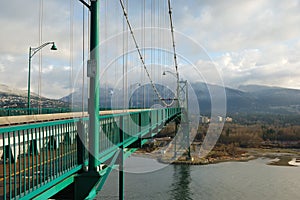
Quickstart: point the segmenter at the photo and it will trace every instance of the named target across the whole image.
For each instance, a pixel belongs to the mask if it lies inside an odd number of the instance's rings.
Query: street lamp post
[[[57,50],[57,48],[54,42],[47,42],[38,47],[34,48],[35,47],[30,47],[29,50],[29,63],[28,68],[29,66],[28,77],[28,93],[27,102],[28,100],[27,104],[28,114],[30,113],[30,87],[31,77],[30,79],[31,75],[31,60],[34,55],[39,51],[46,46],[50,44],[52,44],[50,51],[51,50]]]

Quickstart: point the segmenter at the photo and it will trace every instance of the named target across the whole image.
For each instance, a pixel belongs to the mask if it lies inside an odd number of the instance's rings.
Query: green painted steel
[[[88,76],[90,81],[89,88],[89,93],[90,95],[88,101],[89,126],[89,141],[93,141],[89,143],[89,171],[94,172],[99,164],[98,159],[97,161],[98,155],[98,149],[100,145],[97,141],[99,140],[99,136],[97,133],[99,129],[99,83],[100,85],[99,76],[99,46],[98,48],[99,40],[99,12],[100,4],[99,0],[95,0],[90,2],[90,59],[88,63]]]
[[[76,112],[80,112],[83,110],[79,108],[0,108],[0,116],[12,116],[25,115],[30,114],[28,115],[45,114],[59,113]]]
[[[0,195],[0,199],[23,199],[33,198],[39,195],[44,196],[50,194],[44,192],[53,187],[62,189],[67,186],[59,183],[65,179],[79,172],[83,165],[88,166],[88,151],[82,152],[84,148],[79,145],[89,147],[87,140],[89,136],[88,132],[89,118],[77,118],[36,123],[4,127],[0,127],[0,154],[2,161],[2,165],[0,181],[0,185],[3,185],[3,189]],[[140,139],[144,143],[145,139],[162,128],[171,119],[181,114],[181,108],[167,108],[154,110],[149,109],[138,112],[122,113],[99,116],[99,128],[96,132],[98,137],[96,141],[98,145],[96,150],[98,163],[103,163],[114,157],[115,153],[126,148]],[[136,149],[134,148],[124,152],[124,159]]]
[[[0,108],[0,117],[5,116],[11,116],[28,115],[47,114],[62,113],[78,112],[82,112],[82,108],[76,107],[77,108],[63,107],[59,108],[55,107],[56,108],[29,108],[31,109],[25,108]],[[98,110],[103,111],[111,110],[111,108],[101,108]],[[88,110],[84,110],[85,112]]]
[[[51,194],[47,191],[52,189],[51,188],[55,187],[56,189],[61,190],[68,186],[67,182],[68,183],[70,184],[73,182],[69,182],[70,178],[69,180],[70,177],[74,177],[75,174],[78,173],[81,168],[81,166],[78,166],[73,169],[63,174],[62,174],[57,178],[51,182],[46,182],[45,184],[40,187],[30,191],[30,193],[27,193],[27,195],[17,197],[14,199],[19,199],[23,200],[30,199],[38,199],[43,200],[46,198],[44,197],[49,198],[57,193],[59,191],[57,191],[52,194]]]
[[[47,199],[56,194],[60,191],[68,186],[74,182],[74,176],[75,176],[74,174],[70,176],[58,183],[52,187],[48,189],[44,192],[39,195],[38,195],[31,199],[37,200],[41,199],[42,200]]]
[[[110,173],[115,166],[115,164],[120,152],[116,152],[112,159],[112,161],[111,161],[109,166],[105,169],[105,172],[99,180],[94,186],[91,190],[88,195],[85,199],[95,199],[93,198],[97,195],[97,191],[98,193],[102,188],[104,185],[104,184]]]
[[[30,196],[35,192],[42,191],[38,190],[47,184],[50,188],[52,184],[56,184],[55,181],[64,174],[78,167],[77,160],[77,152],[76,137],[77,133],[76,128],[76,120],[63,120],[59,121],[4,127],[0,128],[0,149],[2,150],[3,164],[3,176],[0,180],[0,184],[3,184],[4,189],[2,195],[3,199],[21,198]]]

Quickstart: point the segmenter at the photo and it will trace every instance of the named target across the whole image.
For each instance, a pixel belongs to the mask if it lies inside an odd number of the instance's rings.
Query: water
[[[162,169],[153,172],[137,174],[129,173],[125,173],[125,199],[136,200],[144,199],[167,200],[186,200],[190,199],[197,200],[199,199],[204,200],[269,200],[281,200],[300,199],[300,167],[293,167],[271,166],[265,164],[270,160],[264,159],[259,159],[246,162],[229,162],[203,166],[175,165],[170,165]],[[103,189],[98,195],[97,199],[118,199],[118,171],[113,171]]]

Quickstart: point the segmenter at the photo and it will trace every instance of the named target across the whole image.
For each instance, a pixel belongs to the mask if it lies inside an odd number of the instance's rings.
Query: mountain
[[[25,90],[21,90],[14,88],[8,86],[3,84],[0,84],[0,108],[26,108],[27,106],[27,91]],[[68,107],[68,103],[59,100],[51,99],[43,97],[38,98],[40,97],[36,94],[31,92],[31,107],[33,108],[37,108],[39,104],[39,100],[41,101],[40,104],[43,108],[63,108]]]
[[[257,85],[244,85],[239,87],[239,89],[248,93],[252,95],[252,96],[256,96],[259,97],[259,100],[262,105],[279,106],[296,105],[300,104],[300,90],[294,89],[290,89],[278,87],[272,87]]]
[[[279,114],[300,114],[300,90],[259,85],[243,85],[236,89],[209,84],[201,82],[190,83],[193,90],[189,89],[189,93],[194,92],[200,108],[201,114],[209,115],[211,110],[211,95],[214,94],[213,98],[219,100],[223,91],[225,90],[226,98],[226,108],[228,114],[232,114],[243,113],[247,114],[256,113]],[[128,88],[129,95],[125,104],[127,108],[131,108],[150,107],[156,104],[161,104],[153,90],[150,84],[141,86]],[[0,85],[0,104],[1,108],[26,108],[27,104],[27,91],[17,89],[1,84]],[[57,108],[68,107],[72,103],[72,108],[81,108],[82,104],[82,99],[84,99],[84,107],[87,108],[87,88],[85,88],[84,96],[82,96],[82,91],[77,91],[58,100],[41,97],[42,107],[47,108]],[[100,108],[123,108],[124,106],[123,100],[126,99],[120,89],[105,86],[100,88]],[[157,89],[164,99],[173,99],[174,95],[170,89],[162,85],[156,85]],[[33,108],[38,106],[38,102],[39,98],[37,94],[31,93],[31,104]],[[170,103],[172,100],[166,100]],[[189,101],[193,101],[191,97]]]
[[[189,89],[189,93],[194,93],[198,102],[201,114],[210,115],[211,107],[211,101],[212,93],[215,101],[221,100],[223,91],[225,90],[226,109],[228,114],[235,114],[242,113],[249,114],[253,113],[278,114],[294,114],[300,112],[300,90],[284,88],[259,85],[243,85],[236,89],[200,82],[191,83],[191,88]],[[140,86],[129,93],[127,102],[125,104],[127,108],[150,107],[155,104],[160,104],[156,95],[153,90],[150,84],[146,85]],[[124,97],[121,90],[108,87],[100,87],[100,108],[123,108],[123,101]],[[67,102],[73,102],[74,107],[82,105],[82,91],[76,91],[75,92],[60,99],[61,100]],[[170,89],[161,85],[156,85],[157,89],[164,99],[171,99],[175,96]],[[87,109],[87,88],[84,97],[84,105]],[[189,100],[192,101],[192,96]]]
[[[254,97],[256,97],[256,105],[261,109],[266,112],[267,111],[271,113],[299,113],[300,111],[300,90],[294,89],[267,86],[257,85],[243,85],[238,88]]]
[[[238,89],[234,89],[227,87],[223,88],[225,89],[226,97],[227,113],[246,113],[248,114],[253,113],[294,114],[300,112],[300,90],[259,85],[241,85]],[[212,90],[222,90],[223,87],[216,85],[205,84],[200,82],[198,83],[191,83],[192,87],[197,95],[198,100],[200,108],[202,107],[202,111],[209,113],[210,111],[210,106],[211,102],[208,87]]]
[[[137,108],[150,107],[156,104],[160,104],[157,97],[150,84],[140,86],[133,88],[133,86],[128,88],[128,97],[124,97],[124,95],[121,89],[109,87],[110,86],[104,87],[100,86],[99,91],[100,97],[99,101],[99,105],[101,109],[108,109],[113,108],[115,109],[124,108],[124,99],[128,101],[125,104],[125,108]],[[78,107],[82,107],[82,98],[84,103],[84,107],[87,108],[88,89],[86,87],[84,90],[84,96],[82,90],[77,90],[70,94],[59,99],[61,101],[71,104],[74,108]],[[163,98],[168,99],[173,99],[174,95],[171,90],[167,88],[162,85],[157,84],[156,87],[159,92]],[[165,101],[170,102],[170,100]]]
[[[257,106],[255,102],[256,102],[256,97],[246,92],[236,89],[234,89],[217,85],[207,84],[202,82],[198,82],[196,83],[192,83],[191,86],[193,89],[197,97],[199,103],[200,111],[204,114],[208,114],[209,116],[211,109],[211,98],[213,98],[217,101],[223,101],[223,97],[224,91],[225,89],[225,94],[226,106],[227,112],[231,113],[242,112],[246,112],[246,113],[252,110],[248,108],[252,107],[253,108]]]
[[[1,97],[3,95],[8,95],[21,96],[25,96],[23,97],[27,96],[27,91],[23,90],[21,90],[14,88],[8,86],[3,84],[0,84],[0,93]]]
[[[85,87],[83,92],[80,88],[80,90],[76,90],[72,93],[59,99],[59,100],[67,103],[72,105],[73,108],[81,108],[82,106],[82,101],[85,108],[87,108],[88,102],[87,103],[88,95],[88,89],[89,88]],[[109,102],[110,104],[110,100],[112,93],[113,89],[110,87],[100,87],[99,91],[100,97],[100,107],[110,107]]]

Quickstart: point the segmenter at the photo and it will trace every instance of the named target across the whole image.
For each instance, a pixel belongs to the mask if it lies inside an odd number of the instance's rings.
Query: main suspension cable
[[[170,21],[170,26],[172,39],[173,49],[174,59],[175,69],[177,81],[177,84],[179,84],[179,78],[178,67],[177,56],[176,52],[175,43],[174,31],[172,16],[171,4],[170,0],[168,0],[169,17]],[[177,97],[178,103],[179,101],[179,97]]]
[[[123,12],[125,18],[131,35],[138,53],[144,69],[148,77],[150,82],[153,89],[153,90],[159,99],[165,106],[169,107],[172,105],[173,105],[175,99],[177,95],[175,95],[175,97],[171,103],[170,104],[166,103],[166,102],[159,93],[159,92],[156,87],[152,79],[145,63],[144,58],[139,47],[135,36],[127,14],[124,4],[122,0],[119,1],[122,8]],[[176,73],[178,74],[178,72]],[[177,76],[178,79],[178,75]],[[178,100],[178,97],[177,98]]]

